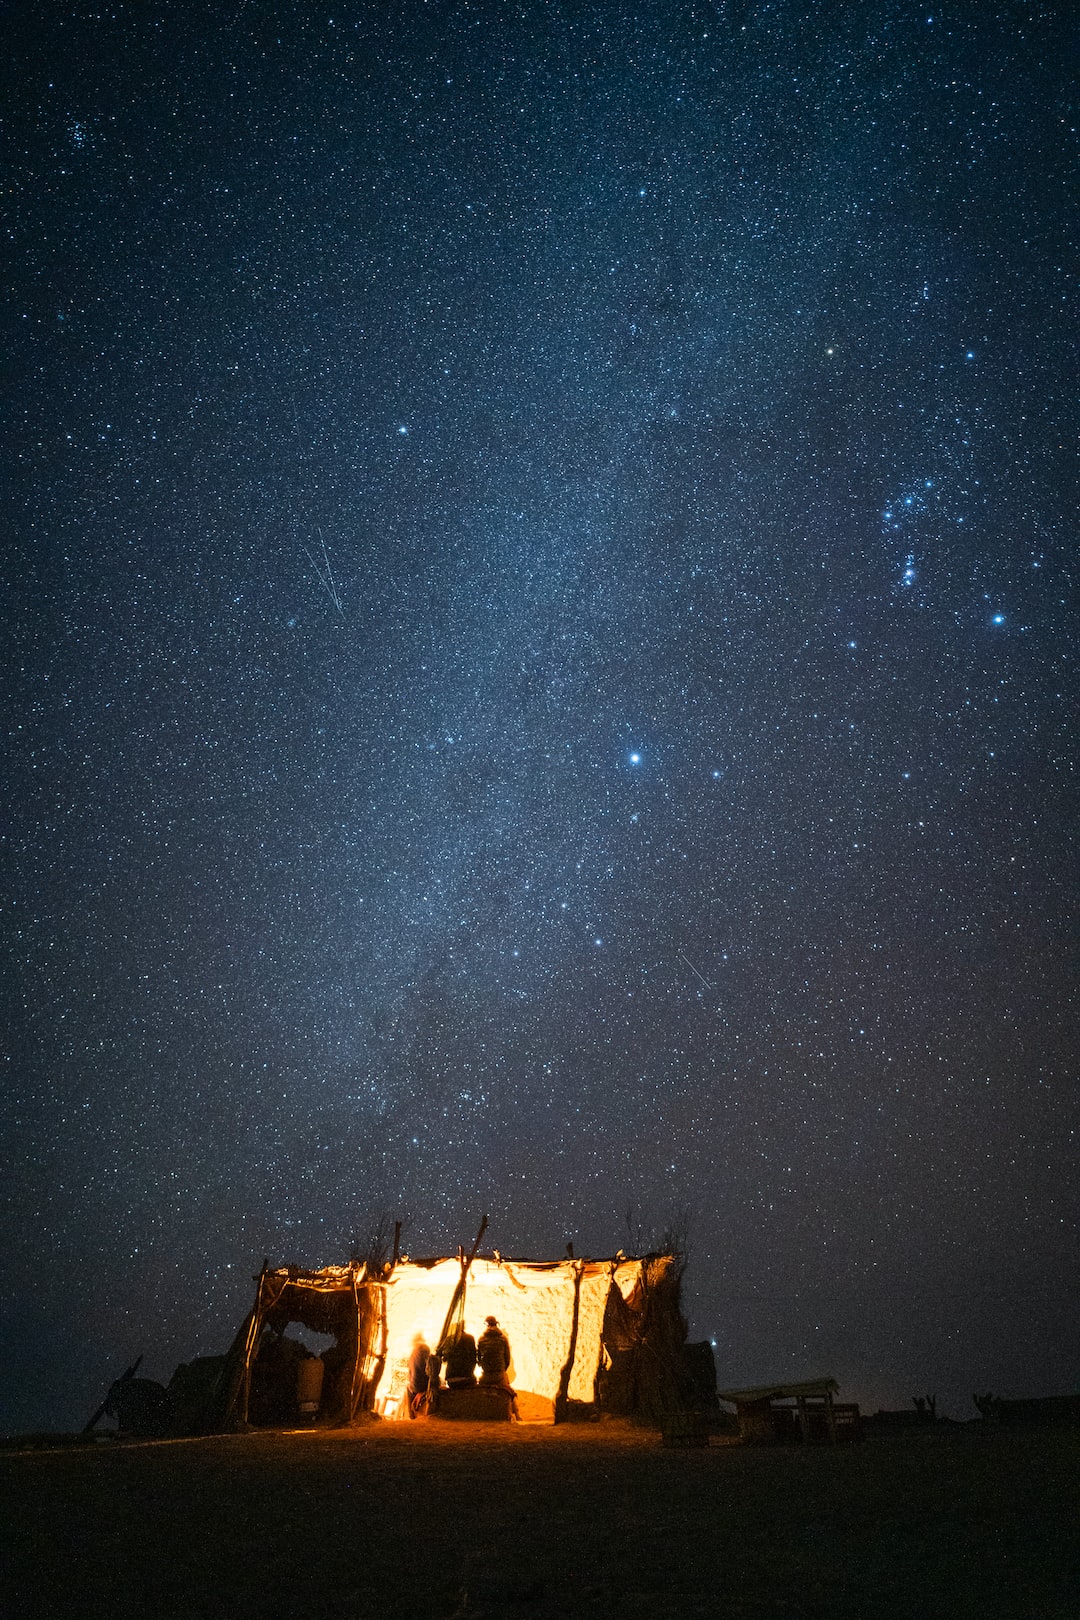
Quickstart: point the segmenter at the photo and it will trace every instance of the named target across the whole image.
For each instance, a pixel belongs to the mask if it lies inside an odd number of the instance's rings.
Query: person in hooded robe
[[[485,1330],[477,1344],[477,1359],[481,1368],[480,1385],[490,1387],[499,1387],[507,1390],[510,1395],[511,1411],[517,1416],[517,1401],[510,1384],[509,1370],[511,1363],[511,1351],[508,1337],[500,1327],[496,1316],[487,1316]]]
[[[477,1343],[473,1336],[466,1331],[463,1325],[459,1324],[452,1329],[438,1349],[443,1366],[448,1387],[452,1390],[473,1387],[475,1380],[475,1369],[477,1362]]]

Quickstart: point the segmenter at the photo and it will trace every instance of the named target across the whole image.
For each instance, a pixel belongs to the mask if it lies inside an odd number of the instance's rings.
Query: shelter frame
[[[486,1315],[496,1315],[509,1332],[516,1365],[510,1370],[524,1421],[553,1422],[603,1409],[657,1420],[681,1405],[681,1351],[686,1329],[679,1310],[679,1267],[671,1255],[540,1261],[506,1258],[497,1251],[470,1259],[465,1297],[471,1325],[479,1327]],[[210,1429],[244,1429],[267,1422],[256,1401],[259,1355],[276,1346],[291,1321],[334,1336],[337,1343],[324,1359],[333,1365],[320,1422],[339,1427],[361,1421],[365,1413],[398,1416],[391,1388],[417,1331],[433,1344],[463,1274],[465,1255],[416,1261],[402,1258],[375,1272],[361,1262],[312,1270],[264,1265],[256,1278],[255,1300],[225,1360],[213,1414],[208,1414]]]

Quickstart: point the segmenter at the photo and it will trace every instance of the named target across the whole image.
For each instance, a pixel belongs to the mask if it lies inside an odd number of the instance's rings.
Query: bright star
[[[630,752],[629,759],[630,764],[635,765],[639,764],[641,761],[641,755],[637,752]]]

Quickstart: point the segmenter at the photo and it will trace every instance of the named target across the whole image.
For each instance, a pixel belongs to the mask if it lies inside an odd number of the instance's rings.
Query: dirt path
[[[665,1451],[652,1434],[615,1424],[541,1429],[432,1424],[373,1424],[348,1432],[255,1435],[0,1456],[4,1534],[2,1613],[11,1620],[97,1620],[368,1620],[475,1620],[697,1616],[746,1620],[1080,1620],[1080,1443],[1074,1430],[1027,1434],[951,1430],[830,1449]]]

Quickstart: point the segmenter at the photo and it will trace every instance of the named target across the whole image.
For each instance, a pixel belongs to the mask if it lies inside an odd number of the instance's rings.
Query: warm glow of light
[[[553,1419],[555,1400],[570,1351],[574,1309],[575,1272],[573,1262],[533,1268],[513,1263],[479,1259],[473,1262],[466,1293],[465,1326],[476,1339],[483,1333],[487,1314],[496,1316],[512,1347],[511,1381],[530,1417]],[[398,1266],[386,1284],[387,1360],[376,1394],[376,1403],[388,1394],[394,1371],[408,1358],[416,1332],[421,1332],[433,1350],[461,1271],[457,1260],[445,1260],[430,1268],[408,1265]],[[610,1282],[608,1266],[598,1265],[584,1270],[580,1290],[577,1339],[568,1392],[572,1400],[593,1401],[601,1351],[601,1331]],[[617,1266],[614,1280],[626,1298],[638,1280],[639,1264],[629,1260]]]

